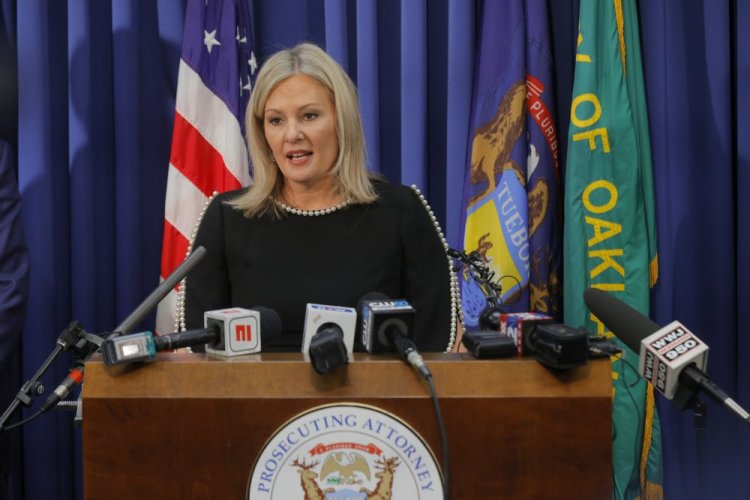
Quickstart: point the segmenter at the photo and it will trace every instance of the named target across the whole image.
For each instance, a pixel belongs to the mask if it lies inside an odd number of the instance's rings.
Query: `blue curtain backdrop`
[[[1,0],[0,28],[16,47],[19,81],[17,142],[19,187],[31,269],[30,291],[20,359],[24,381],[41,365],[69,320],[77,319],[91,332],[103,332],[117,325],[158,283],[163,208],[185,0],[93,0],[85,1]],[[652,138],[661,264],[660,282],[652,293],[654,319],[662,324],[678,318],[710,345],[709,374],[744,406],[750,408],[750,339],[744,331],[750,317],[750,170],[750,5],[737,0],[640,1],[641,34]],[[258,58],[306,39],[320,43],[346,68],[359,87],[371,166],[394,181],[419,185],[426,191],[452,246],[459,246],[461,202],[472,83],[476,16],[479,0],[252,0]],[[750,498],[750,430],[711,401],[702,437],[694,430],[692,417],[659,400],[664,438],[666,498]],[[69,413],[50,412],[16,432],[22,441],[23,499],[81,499],[81,435]],[[567,137],[578,12],[577,0],[549,1],[554,44],[559,137]],[[69,357],[57,362],[44,380],[50,390],[68,373]],[[561,141],[561,159],[565,158],[565,141]]]
[[[689,1],[685,2],[653,1],[640,3],[640,9],[655,181],[661,278],[652,295],[654,320],[662,325],[677,318],[710,346],[708,369],[709,376],[747,409],[750,405],[750,345],[747,328],[750,311],[750,290],[748,286],[748,269],[750,226],[749,184],[750,150],[750,104],[747,93],[750,86],[750,12],[748,2]],[[658,406],[663,423],[665,471],[668,493],[676,498],[750,498],[750,428],[711,401],[707,406],[707,429],[696,434],[691,413],[680,414],[661,398]]]

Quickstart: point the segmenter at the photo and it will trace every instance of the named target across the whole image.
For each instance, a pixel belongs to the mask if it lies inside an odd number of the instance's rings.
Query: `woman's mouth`
[[[287,158],[289,159],[291,163],[304,163],[307,159],[311,157],[313,153],[308,151],[295,151],[287,154]]]

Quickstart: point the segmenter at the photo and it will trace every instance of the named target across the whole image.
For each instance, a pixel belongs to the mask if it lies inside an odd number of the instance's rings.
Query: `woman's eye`
[[[308,112],[303,114],[303,116],[305,120],[313,120],[318,117],[318,114],[313,112]]]
[[[281,123],[281,119],[277,117],[273,117],[269,119],[268,118],[268,123],[271,125],[275,126],[280,124]]]

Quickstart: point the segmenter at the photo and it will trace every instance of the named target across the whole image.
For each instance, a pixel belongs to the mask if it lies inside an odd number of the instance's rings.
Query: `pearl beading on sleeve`
[[[455,344],[457,333],[457,329],[459,322],[465,329],[462,309],[458,279],[456,274],[453,269],[453,263],[448,253],[449,246],[438,221],[434,213],[426,199],[416,185],[412,185],[411,189],[415,192],[422,203],[430,218],[444,248],[447,261],[450,281],[451,305],[451,314],[450,337],[445,352],[450,352]]]
[[[186,278],[183,278],[180,282],[178,286],[177,298],[175,312],[175,331],[181,332],[186,331],[185,316],[185,306],[186,282]],[[186,253],[186,257],[190,255],[193,249],[194,242],[202,219],[210,203],[219,193],[218,191],[214,191],[210,197],[207,200],[198,216],[189,240],[189,244]]]

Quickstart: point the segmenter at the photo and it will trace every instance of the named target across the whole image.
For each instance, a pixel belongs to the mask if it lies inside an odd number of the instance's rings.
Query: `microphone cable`
[[[0,431],[8,431],[21,426],[31,421],[40,416],[44,412],[39,408],[35,413],[25,419],[22,420],[11,425],[7,425],[3,427]]]
[[[450,474],[449,449],[447,435],[437,392],[432,373],[419,355],[420,362],[417,368],[417,363],[410,363],[415,372],[419,374],[428,384],[438,429],[443,458],[443,469],[442,482],[444,499],[448,500],[450,496]]]
[[[37,418],[46,411],[39,407],[35,413],[28,417],[18,422],[5,426],[0,429],[0,432],[4,431],[8,431],[26,424]],[[54,409],[76,410],[78,405],[78,400],[65,400],[58,403],[59,404],[54,405]]]
[[[427,369],[427,374],[422,377],[428,382],[436,420],[438,428],[443,458],[443,476],[442,480],[443,486],[443,495],[445,500],[448,500],[450,496],[450,476],[449,449],[447,435],[437,393],[432,374]]]

